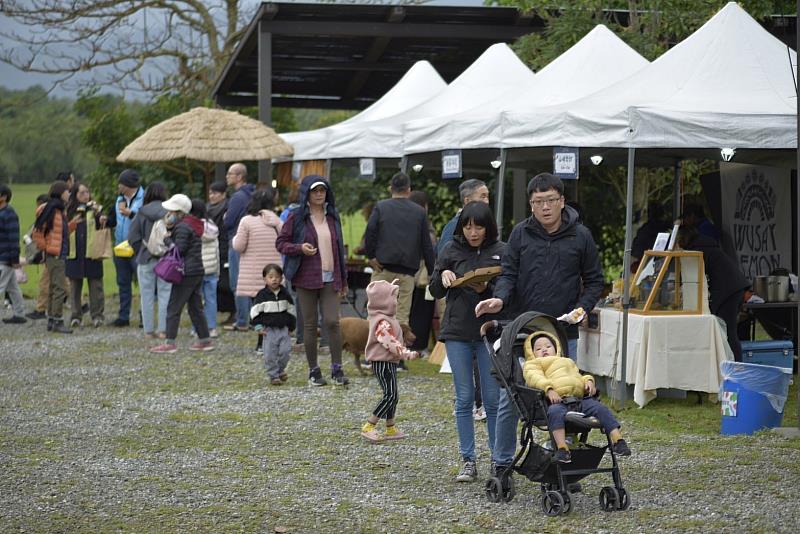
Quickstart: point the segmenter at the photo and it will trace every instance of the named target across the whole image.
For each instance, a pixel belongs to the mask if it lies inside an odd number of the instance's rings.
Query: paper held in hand
[[[458,287],[461,285],[471,283],[477,283],[486,282],[499,275],[502,270],[500,266],[495,266],[493,267],[486,267],[473,270],[466,273],[461,277],[453,281],[450,287]]]

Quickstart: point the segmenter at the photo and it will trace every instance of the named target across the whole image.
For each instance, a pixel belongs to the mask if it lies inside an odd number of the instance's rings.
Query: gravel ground
[[[404,441],[383,445],[366,445],[358,435],[359,426],[380,396],[374,378],[359,376],[349,357],[345,358],[350,388],[308,388],[303,356],[292,357],[289,383],[280,387],[267,386],[260,358],[253,353],[253,334],[224,333],[215,352],[197,354],[187,351],[189,329],[183,326],[177,355],[148,354],[139,329],[83,328],[70,336],[46,334],[43,321],[19,326],[0,325],[0,532],[128,531],[397,532],[795,532],[799,523],[800,441],[767,434],[759,437],[722,437],[704,425],[694,431],[674,430],[677,408],[629,410],[619,414],[635,455],[622,461],[622,477],[633,503],[628,511],[607,513],[599,510],[597,492],[611,481],[608,475],[593,475],[583,480],[584,492],[575,496],[571,515],[548,519],[541,511],[538,485],[517,476],[517,496],[510,504],[488,504],[481,483],[459,484],[452,480],[459,469],[449,376],[437,374],[426,362],[412,362],[411,372],[401,374],[398,424],[410,437]],[[480,478],[488,469],[485,424],[478,424]],[[697,406],[697,414],[713,415],[718,408]]]

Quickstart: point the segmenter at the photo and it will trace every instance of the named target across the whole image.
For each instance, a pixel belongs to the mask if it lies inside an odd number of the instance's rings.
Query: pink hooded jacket
[[[269,210],[261,210],[258,215],[248,215],[242,218],[232,242],[233,249],[241,253],[239,275],[236,286],[236,295],[253,297],[265,286],[262,274],[263,268],[270,263],[281,265],[281,257],[276,248],[276,239],[282,228],[283,223],[275,213]]]
[[[411,359],[417,356],[416,352],[410,351],[404,345],[402,332],[399,322],[396,318],[397,300],[400,286],[384,281],[374,281],[367,286],[369,331],[369,335],[365,351],[366,361],[381,361],[398,362],[404,359]]]

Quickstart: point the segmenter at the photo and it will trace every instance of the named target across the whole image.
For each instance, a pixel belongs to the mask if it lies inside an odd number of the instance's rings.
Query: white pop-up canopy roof
[[[731,2],[694,33],[639,72],[624,80],[578,101],[523,113],[503,113],[503,147],[571,146],[659,148],[712,148],[785,149],[797,147],[796,96],[793,76],[797,55],[769,33],[738,5]]]
[[[503,113],[525,113],[541,107],[569,102],[593,93],[633,74],[648,65],[648,61],[625,43],[604,25],[598,25],[578,42],[541,70],[525,84],[515,87],[503,101],[492,101],[459,114],[420,119],[404,123],[404,153],[409,154],[455,148],[469,149],[499,147],[503,146],[501,123]]]
[[[336,134],[337,129],[396,115],[416,106],[426,101],[447,87],[446,83],[428,61],[417,61],[406,73],[388,92],[366,109],[351,118],[329,127],[306,131],[281,134],[282,138],[294,147],[294,155],[291,159],[297,161],[323,159],[327,159],[326,151],[328,140]]]
[[[326,158],[353,158],[362,157],[385,158],[400,158],[403,154],[402,135],[404,122],[418,118],[444,116],[467,110],[484,103],[502,100],[516,87],[529,82],[534,77],[533,73],[504,42],[491,46],[468,68],[445,89],[422,104],[392,116],[377,120],[344,126],[336,131],[336,136],[329,141]]]

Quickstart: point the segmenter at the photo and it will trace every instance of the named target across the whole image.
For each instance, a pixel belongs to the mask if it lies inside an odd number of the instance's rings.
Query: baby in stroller
[[[523,367],[523,375],[527,385],[545,392],[550,404],[547,411],[548,426],[552,434],[557,449],[553,459],[560,463],[571,463],[571,454],[566,442],[565,417],[568,411],[580,412],[591,417],[596,417],[611,440],[614,453],[619,456],[629,456],[631,451],[622,437],[619,424],[609,409],[595,398],[596,390],[593,377],[587,374],[582,376],[577,366],[571,359],[562,357],[558,339],[548,332],[539,331],[531,334],[525,339],[524,348],[526,362]]]
[[[549,516],[570,513],[574,494],[583,490],[578,482],[588,475],[599,473],[609,473],[614,484],[602,487],[599,498],[601,508],[607,511],[628,509],[631,499],[623,485],[616,455],[629,455],[630,451],[619,433],[619,425],[608,408],[595,399],[594,379],[590,376],[581,376],[575,363],[561,354],[567,342],[565,331],[556,319],[540,312],[530,311],[520,315],[510,322],[490,321],[482,326],[483,339],[488,346],[495,376],[507,394],[522,422],[518,451],[510,465],[497,466],[492,477],[486,481],[485,494],[491,502],[510,502],[515,496],[513,473],[517,472],[532,481],[540,483],[542,510]],[[604,429],[605,445],[595,445],[588,442],[588,436],[592,429]],[[546,431],[549,439],[540,446],[534,438],[534,429]],[[608,451],[612,466],[599,466]],[[575,439],[568,446],[566,435],[573,435]]]

